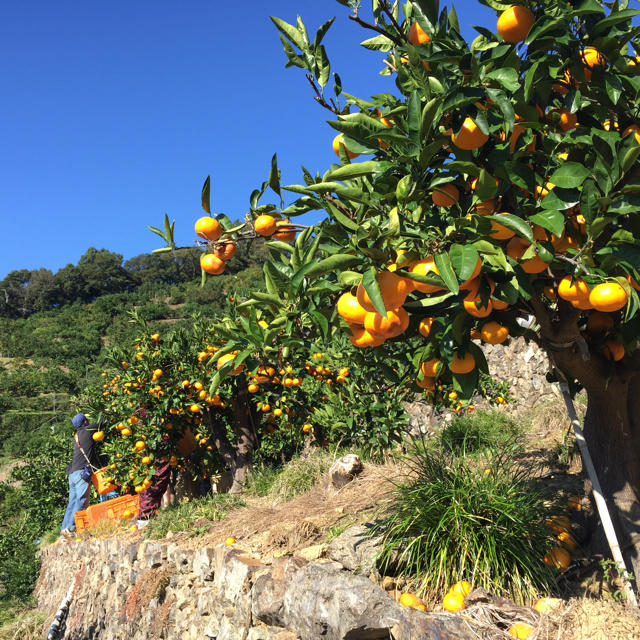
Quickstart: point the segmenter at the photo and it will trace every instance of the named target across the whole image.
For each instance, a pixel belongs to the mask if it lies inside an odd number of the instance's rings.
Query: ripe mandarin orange
[[[254,226],[256,233],[265,237],[270,236],[275,232],[277,227],[276,222],[273,216],[266,214],[258,216],[254,222]]]
[[[200,263],[202,270],[211,275],[218,275],[224,272],[225,268],[225,262],[213,254],[203,254],[200,259]]]
[[[195,224],[195,233],[199,236],[213,242],[217,241],[222,233],[222,228],[220,222],[210,216],[205,216],[198,219]]]
[[[497,22],[497,32],[500,37],[507,42],[514,43],[514,44],[525,40],[529,32],[535,21],[535,15],[527,8],[520,5],[513,5],[501,13]]]
[[[589,295],[589,302],[594,309],[604,312],[612,312],[620,310],[626,306],[628,299],[628,295],[622,286],[617,282],[612,281],[596,285],[591,291]]]
[[[450,183],[437,185],[431,195],[432,200],[435,205],[442,207],[449,207],[458,202],[460,194],[456,186]]]
[[[483,133],[471,117],[467,116],[464,121],[460,130],[456,136],[453,131],[451,134],[451,140],[455,146],[463,150],[473,150],[478,148],[485,144],[488,139],[488,135]]]
[[[344,133],[339,133],[334,139],[332,143],[332,147],[336,155],[340,156],[340,146],[342,145],[346,151],[347,155],[349,159],[353,159],[359,155],[359,153],[353,152],[348,149],[346,145],[343,141]]]

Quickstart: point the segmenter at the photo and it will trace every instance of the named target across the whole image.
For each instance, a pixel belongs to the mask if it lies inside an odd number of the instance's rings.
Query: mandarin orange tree
[[[462,39],[455,9],[440,10],[438,0],[416,0],[403,3],[374,0],[369,18],[357,2],[338,0],[353,11],[349,17],[373,34],[362,46],[381,54],[382,73],[389,76],[390,91],[365,100],[344,92],[339,76],[333,73],[321,40],[332,22],[325,23],[311,40],[301,19],[294,25],[274,17],[289,65],[305,69],[319,103],[333,114],[329,124],[339,133],[333,145],[339,161],[322,174],[304,171],[304,184],[281,186],[276,164],[262,190],[253,193],[248,227],[268,235],[276,230],[271,220],[285,222],[312,209],[323,209],[328,217],[315,230],[304,229],[293,246],[275,241],[272,248],[290,257],[290,270],[272,264],[264,269],[267,292],[258,292],[245,304],[269,311],[277,324],[271,336],[289,348],[313,326],[327,337],[338,326],[349,331],[354,346],[367,348],[373,359],[388,339],[405,342],[420,386],[429,391],[448,381],[460,398],[470,398],[486,365],[481,345],[524,335],[548,352],[555,376],[565,377],[573,390],[584,386],[588,395],[586,436],[607,497],[616,507],[618,532],[638,575],[640,564],[636,532],[640,529],[640,424],[640,358],[637,348],[640,266],[639,246],[640,164],[638,29],[632,21],[639,14],[624,1],[576,0],[524,0],[514,5],[496,0],[479,0],[497,11],[496,31],[481,28],[471,45]],[[256,203],[267,185],[299,194],[299,200],[284,209]],[[339,298],[337,316],[327,307]],[[417,347],[411,340],[424,336]]]

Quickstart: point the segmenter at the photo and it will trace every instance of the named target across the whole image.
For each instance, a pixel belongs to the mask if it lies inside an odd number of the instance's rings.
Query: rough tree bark
[[[581,334],[578,322],[579,312],[560,300],[558,315],[552,316],[536,300],[532,302],[540,328],[540,344],[546,349],[552,363],[569,379],[576,379],[586,390],[588,402],[584,425],[584,434],[614,525],[627,567],[638,580],[640,574],[640,355],[637,351],[622,363],[613,363],[606,360],[597,348],[591,350]],[[594,551],[610,553],[600,526],[591,543]]]
[[[257,443],[257,434],[255,426],[257,419],[253,413],[250,406],[246,384],[242,384],[232,402],[233,423],[235,436],[235,443],[231,442],[227,436],[224,424],[221,420],[216,420],[212,413],[208,412],[208,421],[214,444],[232,475],[232,484],[229,493],[239,493],[243,490],[247,475],[251,468],[252,460],[252,455]]]

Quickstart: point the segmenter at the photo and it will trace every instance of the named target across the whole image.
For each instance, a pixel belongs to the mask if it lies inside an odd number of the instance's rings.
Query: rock
[[[307,563],[303,559],[296,557],[282,557],[275,559],[270,569],[262,571],[255,579],[251,591],[252,612],[253,618],[269,625],[284,626],[283,611],[283,600],[285,592],[291,580],[297,571]]]
[[[367,526],[357,525],[346,529],[343,533],[331,540],[328,546],[327,556],[341,564],[346,568],[360,574],[367,575],[375,569],[375,561],[380,549],[380,537],[369,538]]]
[[[347,454],[336,461],[328,471],[329,485],[335,489],[340,489],[353,479],[357,475],[363,471],[363,464],[360,458],[355,454]]]
[[[307,561],[311,561],[316,560],[324,556],[327,550],[327,544],[319,544],[307,547],[296,552],[296,555],[302,558]]]
[[[401,639],[435,639],[461,640],[469,637],[469,631],[458,616],[439,617],[402,607],[388,597],[386,592],[366,578],[343,571],[328,570],[324,567],[316,564],[308,564],[295,574],[284,596],[284,617],[287,627],[295,629],[303,640],[317,640],[321,638],[328,640],[382,640],[391,637]]]
[[[213,580],[215,573],[214,564],[215,550],[210,548],[201,548],[196,551],[193,556],[192,571],[200,580],[207,581]]]

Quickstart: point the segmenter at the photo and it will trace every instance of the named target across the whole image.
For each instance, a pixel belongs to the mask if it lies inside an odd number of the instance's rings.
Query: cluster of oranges
[[[195,226],[196,235],[206,241],[206,250],[200,258],[200,264],[203,271],[211,275],[220,275],[225,271],[226,263],[236,254],[237,246],[236,240],[225,234],[222,225],[216,218],[209,216],[203,216],[196,221]],[[288,220],[278,220],[273,216],[266,213],[257,217],[253,222],[253,229],[256,234],[265,237],[271,237],[284,242],[290,242],[295,239],[297,226],[293,224]]]

